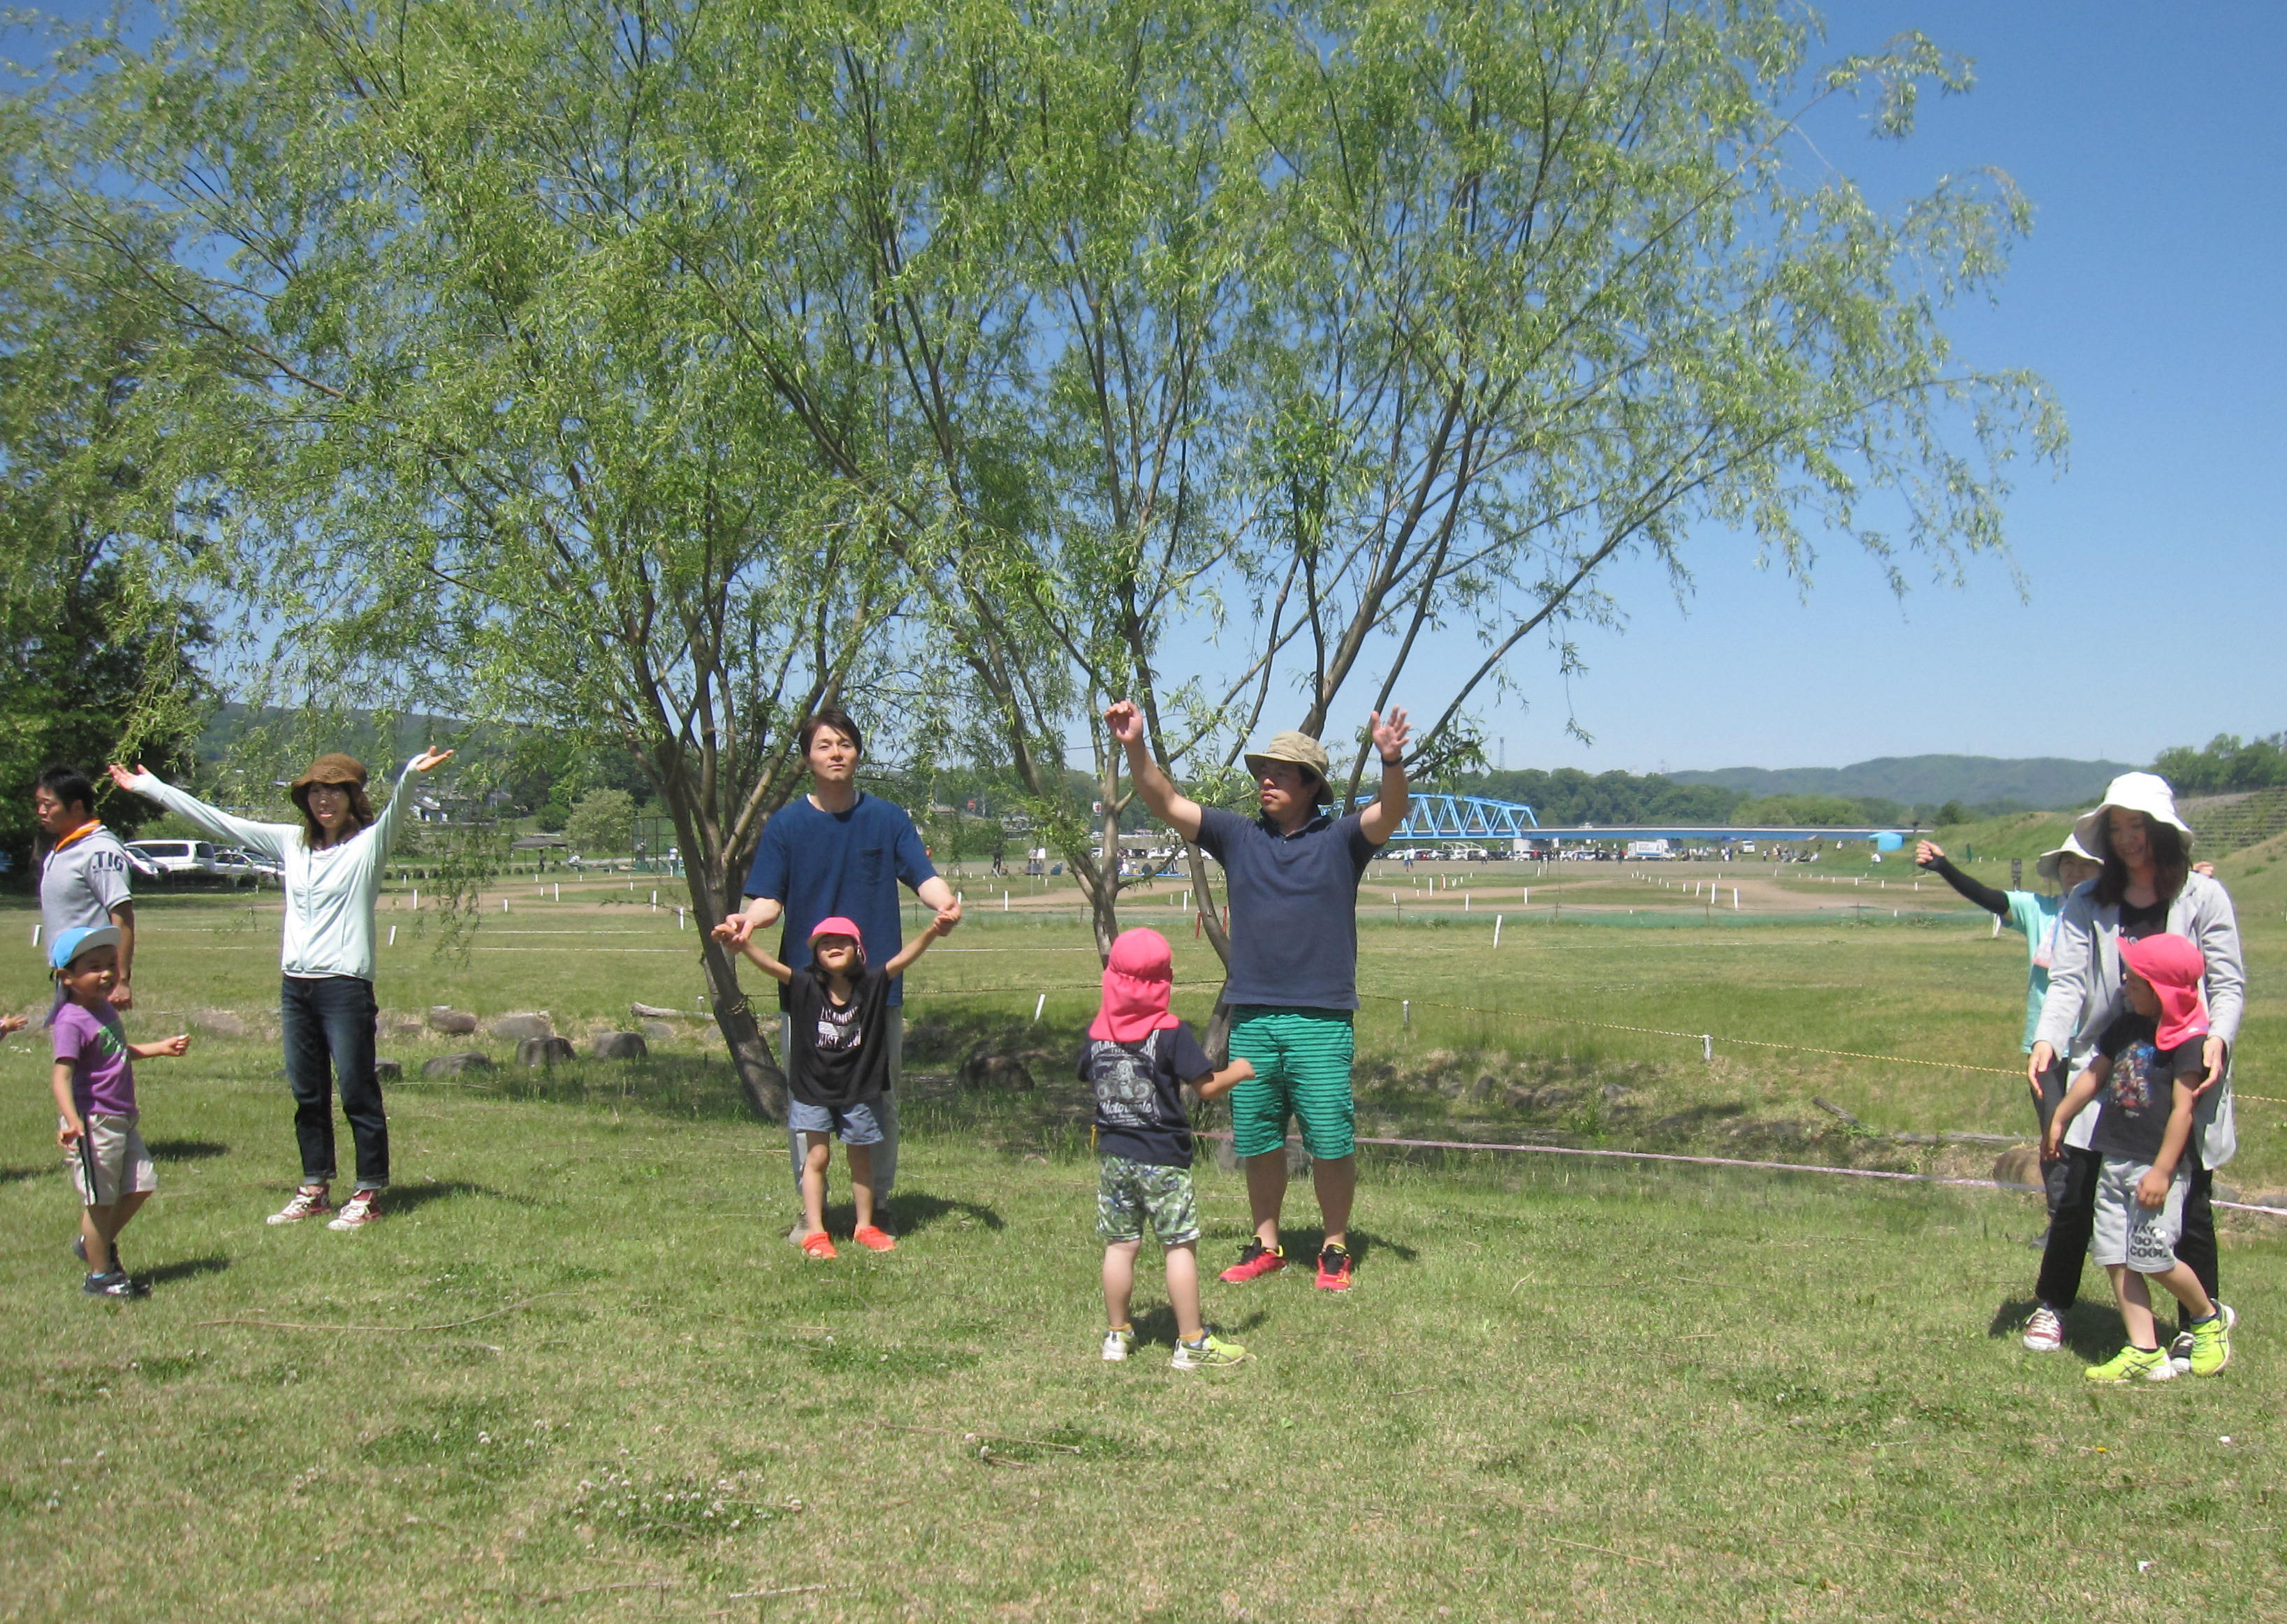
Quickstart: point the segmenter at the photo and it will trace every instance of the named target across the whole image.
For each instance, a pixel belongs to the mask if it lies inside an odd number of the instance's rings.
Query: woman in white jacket
[[[2244,964],[2233,906],[2225,887],[2189,864],[2190,829],[2177,813],[2165,780],[2139,772],[2117,777],[2100,806],[2079,819],[2074,831],[2077,843],[2103,860],[2103,874],[2069,896],[2059,918],[2046,994],[2028,1060],[2028,1075],[2037,1079],[2061,1056],[2076,1074],[2125,1002],[2118,942],[2166,931],[2193,941],[2205,958],[2204,994],[2211,1022],[2203,1056],[2207,1068],[2196,1111],[2190,1150],[2193,1168],[2178,1254],[2219,1303],[2216,1241],[2212,1205],[2212,1176],[2237,1150],[2229,1070],[2244,1007]],[[2051,1226],[2037,1288],[2038,1303],[2024,1328],[2024,1346],[2040,1352],[2061,1344],[2061,1316],[2073,1304],[2092,1232],[2098,1157],[2088,1148],[2097,1113],[2085,1111],[2067,1136],[2068,1179]]]
[[[295,1195],[269,1222],[289,1224],[333,1210],[328,1193],[336,1173],[332,1097],[336,1081],[355,1146],[357,1176],[353,1194],[327,1227],[347,1232],[373,1222],[390,1174],[387,1125],[375,1066],[377,1008],[373,988],[375,903],[384,864],[403,813],[410,776],[432,770],[453,753],[431,749],[408,764],[378,818],[366,796],[367,769],[352,757],[334,753],[320,757],[289,788],[303,820],[300,825],[253,822],[226,814],[142,770],[111,764],[108,773],[118,787],[152,800],[216,837],[277,860],[284,874],[281,1023],[286,1068],[295,1100],[303,1180]]]

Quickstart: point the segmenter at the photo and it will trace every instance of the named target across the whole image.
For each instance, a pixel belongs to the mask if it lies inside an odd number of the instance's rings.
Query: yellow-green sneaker
[[[2085,1378],[2093,1383],[2123,1384],[2140,1380],[2156,1382],[2170,1380],[2177,1374],[2164,1351],[2156,1348],[2145,1351],[2130,1344],[2105,1364],[2085,1369]]]
[[[1246,1361],[1251,1357],[1243,1346],[1219,1337],[1209,1330],[1195,1343],[1179,1339],[1171,1363],[1174,1368],[1183,1370],[1231,1367]]]
[[[2230,1320],[2223,1312],[2217,1312],[2206,1320],[2195,1323],[2191,1327],[2192,1345],[2188,1364],[2189,1373],[2196,1376],[2211,1376],[2218,1374],[2228,1364],[2230,1358],[2229,1331]]]

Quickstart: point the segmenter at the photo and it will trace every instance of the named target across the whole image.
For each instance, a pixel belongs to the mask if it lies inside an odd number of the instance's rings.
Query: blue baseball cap
[[[117,947],[123,939],[116,926],[104,925],[96,927],[75,927],[60,931],[50,945],[49,960],[52,970],[64,970],[78,957],[95,948],[105,946]]]

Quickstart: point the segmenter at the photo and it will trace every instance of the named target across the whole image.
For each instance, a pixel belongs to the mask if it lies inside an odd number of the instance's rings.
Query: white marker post
[[[1732,901],[1735,911],[1738,910],[1740,906],[1738,888],[1732,887]]]
[[[1493,947],[1497,948],[1500,945],[1503,920],[1503,916],[1497,915],[1492,943]]]
[[[393,923],[390,929],[388,945],[393,947],[397,933],[397,928]]]
[[[1041,1018],[1045,1004],[1045,993],[1041,993],[1036,1000],[1036,1008],[1033,1020],[1036,1025]]]

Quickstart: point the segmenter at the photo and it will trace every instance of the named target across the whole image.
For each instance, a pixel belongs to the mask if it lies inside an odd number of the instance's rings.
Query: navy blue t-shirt
[[[820,920],[837,915],[849,917],[861,931],[866,960],[871,965],[884,965],[903,948],[898,884],[916,888],[936,875],[908,813],[894,804],[861,793],[852,807],[842,814],[822,811],[805,796],[790,802],[766,822],[745,890],[747,898],[768,897],[784,905],[779,959],[799,972],[811,963],[810,932]],[[890,987],[889,1002],[900,1005],[904,982],[901,977]],[[788,993],[780,987],[780,1008],[790,1008]]]
[[[1156,1030],[1134,1044],[1089,1038],[1082,1043],[1077,1068],[1080,1079],[1090,1084],[1095,1102],[1094,1126],[1097,1150],[1144,1164],[1189,1168],[1195,1153],[1194,1135],[1180,1094],[1183,1083],[1195,1083],[1214,1073],[1214,1065],[1186,1023]]]
[[[1358,813],[1334,819],[1322,813],[1292,836],[1282,835],[1265,818],[1249,819],[1228,811],[1206,809],[1198,844],[1223,867],[1231,912],[1231,953],[1225,998],[1230,1003],[1348,1010],[1359,1008],[1355,986],[1357,952],[1356,896],[1357,887],[1378,847],[1364,833]]]

